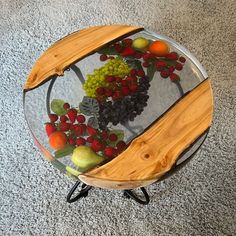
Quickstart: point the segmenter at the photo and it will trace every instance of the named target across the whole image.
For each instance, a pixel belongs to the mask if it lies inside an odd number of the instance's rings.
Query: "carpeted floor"
[[[163,235],[236,235],[236,107],[236,65],[235,61],[236,49],[236,0],[183,0],[179,1],[165,0],[117,0],[92,1],[78,0],[44,0],[40,1],[12,0],[0,0],[0,76],[1,80],[0,93],[0,127],[0,236],[35,235],[87,235],[91,236],[112,235],[146,236]],[[123,199],[121,192],[95,189],[89,193],[89,197],[73,204],[66,204],[65,196],[74,182],[61,174],[45,161],[34,144],[25,122],[22,107],[22,88],[27,75],[34,62],[47,47],[60,38],[76,30],[93,25],[117,23],[140,25],[173,38],[187,47],[204,65],[212,81],[215,99],[215,108],[214,123],[208,138],[199,152],[187,166],[171,178],[147,188],[151,196],[151,203],[147,206],[138,205],[131,201]]]

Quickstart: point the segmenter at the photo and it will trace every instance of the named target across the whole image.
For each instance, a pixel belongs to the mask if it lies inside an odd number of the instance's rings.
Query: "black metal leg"
[[[74,202],[78,200],[83,197],[87,197],[88,193],[88,191],[93,187],[88,185],[87,185],[83,183],[82,186],[82,187],[79,193],[74,197],[72,197],[73,194],[80,184],[82,182],[78,181],[74,184],[74,185],[70,191],[67,196],[67,202],[70,203]]]
[[[146,205],[150,202],[150,199],[148,194],[145,188],[143,187],[140,188],[144,195],[145,199],[146,200],[143,200],[137,197],[138,196],[131,191],[133,190],[124,190],[124,196],[127,198],[131,198],[137,202],[141,204]]]

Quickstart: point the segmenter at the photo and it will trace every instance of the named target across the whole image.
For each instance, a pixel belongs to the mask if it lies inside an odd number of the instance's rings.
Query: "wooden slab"
[[[116,158],[104,165],[79,176],[80,180],[89,185],[103,188],[116,189],[131,189],[147,185],[159,179],[164,173],[168,172],[175,163],[182,152],[186,149],[202,134],[211,126],[213,111],[212,91],[209,79],[205,80],[192,91],[184,97],[171,108],[144,133],[133,140],[128,148]]]
[[[142,30],[143,28],[131,26],[123,25],[106,25],[104,26],[97,26],[82,30],[74,33],[62,39],[49,48],[48,50],[44,52],[42,56],[37,60],[32,69],[25,84],[24,89],[26,91],[34,88],[45,82],[50,79],[49,77],[53,75],[63,75],[65,69],[74,63],[80,60],[86,56],[90,54],[99,48],[112,41],[126,35],[137,32]]]

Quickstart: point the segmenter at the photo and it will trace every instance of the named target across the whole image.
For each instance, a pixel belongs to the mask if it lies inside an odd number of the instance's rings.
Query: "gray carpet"
[[[13,236],[22,235],[100,235],[146,235],[236,235],[236,116],[236,65],[235,61],[236,49],[236,1],[232,0],[183,0],[179,1],[165,0],[118,0],[91,1],[79,0],[44,0],[40,1],[12,0],[0,0],[0,76],[1,80],[0,93],[1,100],[0,107],[0,141],[0,234]],[[123,199],[121,192],[95,189],[89,193],[89,197],[73,204],[66,204],[65,196],[74,181],[61,174],[45,161],[34,144],[25,122],[22,107],[22,88],[27,75],[34,62],[47,47],[60,38],[76,30],[93,25],[123,23],[140,25],[173,38],[184,45],[197,56],[207,70],[212,82],[215,99],[215,109],[214,122],[207,139],[202,148],[190,163],[173,177],[147,188],[151,196],[151,203],[147,206],[138,205],[131,201]]]

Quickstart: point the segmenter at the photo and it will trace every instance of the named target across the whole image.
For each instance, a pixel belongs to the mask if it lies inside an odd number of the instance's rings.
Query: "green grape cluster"
[[[118,57],[114,59],[110,60],[103,66],[98,69],[94,69],[94,74],[91,74],[87,75],[87,79],[84,84],[83,88],[85,91],[87,96],[92,97],[96,97],[96,89],[100,87],[108,87],[109,83],[105,81],[106,76],[115,76],[123,78],[128,75],[129,75],[131,69],[123,60]]]

